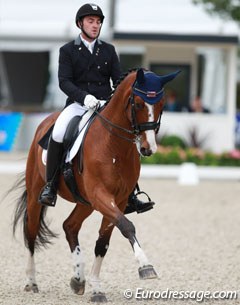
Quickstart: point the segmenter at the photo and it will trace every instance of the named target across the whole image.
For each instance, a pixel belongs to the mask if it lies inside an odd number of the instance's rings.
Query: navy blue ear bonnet
[[[156,74],[150,71],[144,71],[143,69],[139,69],[137,72],[135,84],[134,82],[133,87],[133,93],[138,96],[142,98],[146,103],[153,105],[160,101],[162,98],[164,94],[164,85],[168,82],[175,78],[180,71],[178,71],[162,76]]]

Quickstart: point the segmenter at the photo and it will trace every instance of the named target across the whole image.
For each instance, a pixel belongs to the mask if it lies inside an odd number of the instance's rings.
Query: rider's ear
[[[143,84],[145,80],[144,79],[144,73],[143,69],[138,69],[136,77],[136,79],[139,84]]]
[[[80,22],[80,19],[77,23],[79,28],[82,29],[82,19]]]

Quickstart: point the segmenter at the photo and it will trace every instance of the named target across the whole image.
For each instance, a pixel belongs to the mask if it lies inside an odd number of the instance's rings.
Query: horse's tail
[[[16,229],[18,224],[22,221],[23,229],[23,234],[25,245],[32,253],[34,250],[34,248],[47,247],[47,245],[51,244],[51,239],[57,237],[57,234],[50,230],[45,220],[46,212],[48,207],[42,206],[39,219],[39,229],[35,240],[33,245],[28,239],[27,224],[28,219],[27,208],[27,190],[25,186],[25,174],[22,174],[16,182],[9,192],[18,189],[24,189],[21,196],[16,200],[16,206],[14,214],[13,223],[13,235],[15,235]]]

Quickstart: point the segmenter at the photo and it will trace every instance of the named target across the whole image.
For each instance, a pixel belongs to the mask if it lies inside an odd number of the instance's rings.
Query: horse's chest
[[[138,177],[140,168],[139,163],[139,159],[138,162],[134,161],[134,158],[128,157],[129,158],[123,157],[112,157],[112,167],[114,175],[116,175],[117,176],[119,180],[123,180],[125,181],[129,180],[133,180],[137,177],[136,176]]]

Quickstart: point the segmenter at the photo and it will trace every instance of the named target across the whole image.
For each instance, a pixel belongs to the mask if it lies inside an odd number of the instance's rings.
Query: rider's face
[[[100,17],[96,16],[87,16],[85,17],[84,17],[81,23],[82,33],[83,38],[87,40],[88,41],[92,41],[98,37],[99,35],[100,30],[101,26],[101,21]]]

